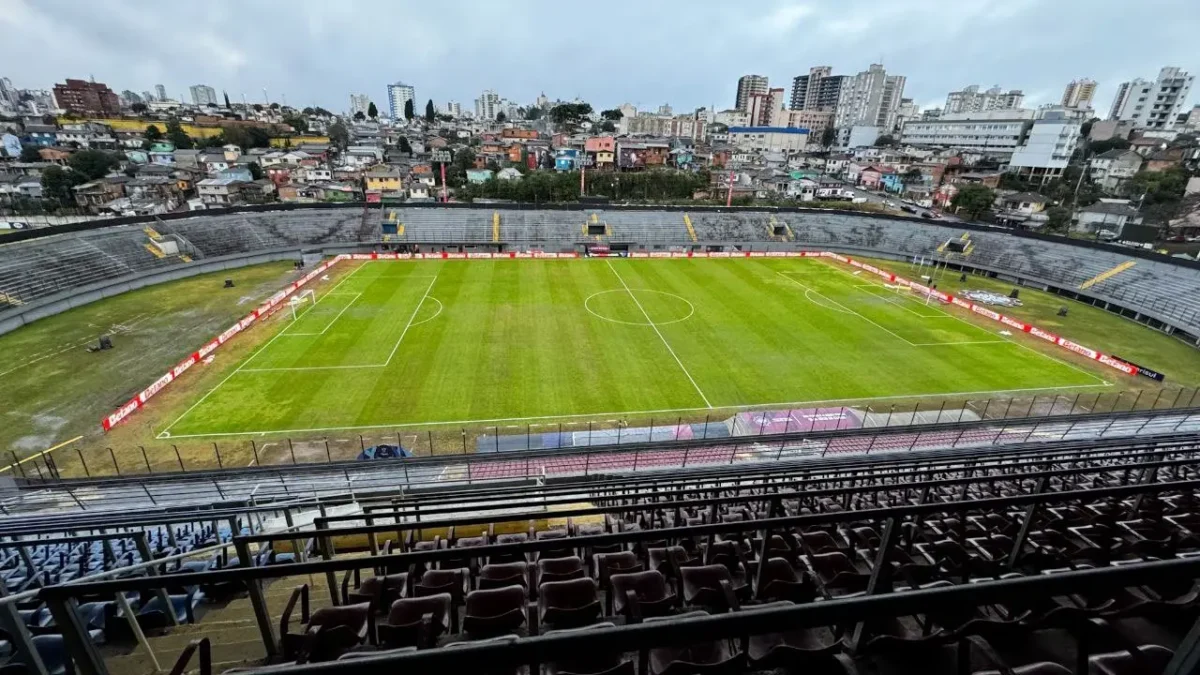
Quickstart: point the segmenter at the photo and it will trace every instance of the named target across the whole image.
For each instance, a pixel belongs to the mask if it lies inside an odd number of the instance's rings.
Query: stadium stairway
[[[1126,261],[1087,280],[1079,285],[1079,290],[1086,290],[1092,286],[1112,278],[1117,275],[1137,265],[1136,261]]]

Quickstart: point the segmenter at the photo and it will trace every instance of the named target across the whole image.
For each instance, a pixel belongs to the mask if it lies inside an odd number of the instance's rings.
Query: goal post
[[[316,304],[316,296],[314,291],[310,289],[305,289],[292,296],[289,300],[293,321],[297,320],[299,311],[304,309],[306,306],[310,308]]]

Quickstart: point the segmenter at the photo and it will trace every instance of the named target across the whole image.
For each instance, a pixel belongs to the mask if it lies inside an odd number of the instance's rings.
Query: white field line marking
[[[443,303],[435,297],[431,296],[427,299],[438,304],[438,310],[430,317],[417,322],[411,325],[416,326],[431,321],[439,316],[444,309]]]
[[[249,362],[265,351],[276,340],[284,334],[285,328],[256,350],[234,370],[172,422],[160,433],[160,437],[167,437],[169,430],[179,422],[234,376],[243,370]],[[361,265],[345,277],[330,291],[334,290],[362,268]]]
[[[912,342],[853,310],[846,307],[840,303],[803,284],[787,275],[777,271],[776,273],[785,279],[798,286],[805,289],[807,298],[807,292],[811,292],[825,299],[841,308],[844,312],[852,314],[911,346],[916,346]]]
[[[315,336],[324,335],[350,307],[361,297],[362,293],[347,293],[336,294],[339,296],[353,295],[354,297],[320,332],[297,333],[284,331],[287,336]],[[327,293],[323,295],[322,299],[332,294]],[[315,305],[321,301],[318,301],[313,307],[315,310]]]
[[[951,318],[944,313],[938,314],[925,314],[914,310],[906,306],[904,302],[899,301],[892,297],[893,293],[887,293],[881,294],[871,290],[865,292],[905,311],[924,319],[936,319]],[[873,284],[857,285],[856,288],[862,289],[871,288],[871,289],[880,287]]]
[[[434,275],[430,283],[418,304],[414,309],[404,329],[384,364],[385,367],[390,363],[400,345],[408,331],[412,326],[415,319],[425,301],[428,297],[438,277]]]
[[[424,321],[414,324],[413,321],[425,301],[429,297],[429,293],[437,279],[435,274],[414,311],[386,361],[380,364],[314,366],[284,367],[254,368],[247,368],[244,372],[270,372],[293,371],[316,371],[331,370],[385,368],[389,364],[409,329],[414,325],[418,325]]]
[[[1034,349],[1018,340],[1005,338],[1000,338],[1005,341],[1061,364],[1086,375],[1102,383],[1106,386],[1112,386],[1111,382],[1080,367],[1056,356]],[[988,329],[982,327],[970,322],[954,313],[949,312],[939,307],[935,307],[935,309],[960,322],[973,328],[990,333]],[[832,267],[832,265],[823,261],[819,261],[820,264]],[[849,274],[847,270],[835,267],[841,272]]]
[[[707,407],[711,409],[713,407],[703,392],[654,322],[644,308],[633,292],[625,282],[615,267],[611,264],[611,260],[606,259],[609,268],[618,279],[645,318],[647,323],[651,326],[669,352],[693,386]]]
[[[159,439],[261,435],[391,428],[400,428],[453,425],[493,425],[503,422],[530,422],[534,421],[578,418],[621,417],[655,415],[669,413],[702,412],[713,410],[730,410],[731,414],[756,409],[776,408],[781,409],[832,403],[846,403],[934,397],[951,398],[955,397],[1026,393],[1044,391],[1060,391],[1101,387],[1107,385],[1095,384],[963,392],[950,392],[836,399],[828,399],[715,407],[698,407],[652,410],[607,412],[466,420],[323,427],[312,428],[168,435],[159,434]]]
[[[967,345],[1000,344],[1006,344],[1009,342],[1000,338],[996,340],[964,341],[956,342],[915,343],[914,346],[923,347],[948,346]]]
[[[806,288],[804,292],[805,298],[814,304],[830,310],[853,315],[853,313],[847,310],[827,305],[814,299],[814,293],[816,297],[823,297],[818,293],[810,289]]]

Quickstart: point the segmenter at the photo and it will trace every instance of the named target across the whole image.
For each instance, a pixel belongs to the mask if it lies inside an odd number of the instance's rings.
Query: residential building
[[[226,206],[242,202],[242,190],[248,183],[231,178],[208,178],[196,182],[197,189],[201,202],[207,206]]]
[[[819,142],[825,130],[832,126],[834,112],[830,110],[801,109],[788,111],[786,127],[808,129],[810,137],[815,142]]]
[[[1126,181],[1136,175],[1143,163],[1143,157],[1135,151],[1127,149],[1113,149],[1095,156],[1089,162],[1089,178],[1104,191],[1110,193],[1116,193]]]
[[[738,126],[750,126],[750,116],[746,111],[737,109],[732,110],[727,110],[716,112],[713,118],[713,122],[725,125],[729,127]]]
[[[1009,162],[1009,171],[1032,177],[1039,177],[1044,180],[1060,176],[1067,165],[1079,142],[1081,123],[1056,113],[1035,121],[1020,145],[1015,150]]]
[[[466,169],[466,177],[468,182],[474,184],[484,183],[493,178],[494,174],[492,170],[484,168],[485,169]]]
[[[1001,196],[997,201],[999,207],[995,215],[998,221],[1010,224],[1022,224],[1039,225],[1049,219],[1044,212],[1051,200],[1041,194],[1029,192],[1018,192]]]
[[[761,153],[768,152],[781,152],[788,154],[803,152],[806,146],[809,133],[807,129],[780,127],[753,126],[749,127],[733,127],[729,129],[730,143],[740,150]]]
[[[367,115],[370,104],[370,99],[368,95],[364,94],[350,94],[350,114],[352,117],[361,112],[363,116]],[[403,107],[401,107],[401,113],[403,113]]]
[[[167,100],[167,96],[165,86],[161,84],[155,84],[155,92],[156,100],[161,102]]]
[[[110,128],[103,124],[88,122],[66,124],[55,133],[57,145],[75,147],[83,149],[114,149],[117,145],[116,139]]]
[[[369,191],[394,192],[402,190],[401,172],[394,168],[384,165],[380,165],[371,168],[364,174],[365,188]]]
[[[1083,78],[1078,80],[1072,80],[1065,88],[1061,101],[1061,105],[1068,108],[1091,109],[1097,85],[1095,81],[1087,78]]]
[[[396,82],[387,86],[387,90],[389,107],[389,116],[394,120],[404,119],[404,113],[407,101],[414,101],[415,107],[415,88],[402,82]]]
[[[1011,153],[1018,147],[1027,128],[1032,126],[1034,114],[1033,110],[994,110],[986,112],[960,113],[944,113],[940,119],[930,121],[916,120],[904,122],[899,138],[902,144],[936,148],[981,150],[990,153]]]
[[[845,76],[831,76],[831,66],[817,66],[810,69],[809,74],[794,77],[790,103],[791,110],[816,110],[831,111],[836,108]]]
[[[1195,78],[1177,67],[1163,67],[1154,83],[1139,78],[1120,85],[1108,119],[1133,123],[1136,128],[1170,130],[1175,129]]]
[[[193,104],[198,106],[213,105],[218,105],[217,96],[214,88],[209,86],[200,84],[201,85],[194,85],[190,87],[190,92]]]
[[[458,118],[462,116],[462,112],[460,103],[453,101],[448,101],[444,108],[444,113],[451,116],[451,117]]]
[[[119,97],[106,84],[67,78],[64,84],[54,84],[54,99],[58,107],[76,113],[95,115],[119,115],[120,111]]]
[[[481,96],[475,100],[475,115],[476,119],[485,120],[495,120],[498,113],[502,111],[501,98],[494,90],[489,89],[482,92]]]
[[[1096,203],[1078,210],[1074,215],[1072,226],[1073,231],[1090,234],[1098,234],[1106,231],[1120,237],[1125,225],[1138,225],[1142,223],[1142,218],[1137,209],[1128,200],[1120,199],[1102,199]]]
[[[893,75],[889,76],[881,64],[871,64],[869,69],[845,80],[842,85],[835,116],[835,126],[840,128],[858,125],[868,125],[890,130],[894,127],[905,84],[905,77]]]
[[[747,111],[751,96],[756,95],[767,95],[769,86],[767,77],[758,75],[751,74],[740,77],[737,84],[736,98],[734,107],[738,110]]]
[[[999,86],[995,86],[983,92],[979,91],[979,85],[971,85],[960,91],[952,92],[948,95],[943,111],[944,114],[979,112],[995,110],[1009,110],[1021,108],[1023,101],[1023,93],[1019,90],[1012,90],[1004,93]]]

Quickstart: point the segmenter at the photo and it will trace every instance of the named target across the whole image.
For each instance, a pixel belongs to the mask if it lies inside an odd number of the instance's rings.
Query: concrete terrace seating
[[[681,212],[631,211],[597,211],[596,216],[599,223],[607,225],[611,232],[610,238],[614,241],[623,242],[659,242],[680,243],[690,240]]]
[[[769,233],[771,227],[769,214],[761,213],[691,213],[690,217],[694,228],[700,241],[741,242],[755,242],[770,241]],[[795,214],[789,214],[789,221],[798,221],[803,224],[804,218]]]
[[[396,223],[404,225],[404,235],[393,239],[422,243],[484,243],[493,241],[493,212],[481,209],[402,209],[396,209]]]
[[[500,212],[501,239],[506,242],[540,244],[552,244],[563,245],[588,239],[583,230],[586,214],[580,211],[522,211],[508,210]]]

